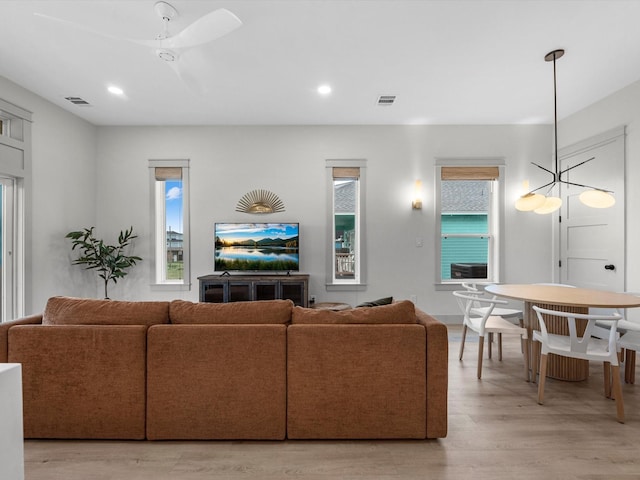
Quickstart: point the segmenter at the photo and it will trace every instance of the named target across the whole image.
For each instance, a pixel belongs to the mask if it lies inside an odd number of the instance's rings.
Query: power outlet
[[[316,299],[315,295],[310,295],[309,298],[309,302],[310,304],[314,304],[316,300]]]

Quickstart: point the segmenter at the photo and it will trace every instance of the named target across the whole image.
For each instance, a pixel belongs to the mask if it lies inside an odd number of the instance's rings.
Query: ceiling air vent
[[[77,106],[90,106],[89,102],[88,102],[83,99],[79,97],[65,97],[65,99]]]
[[[386,106],[388,105],[392,105],[395,103],[396,97],[395,95],[380,95],[378,98],[377,103],[378,105],[382,105]]]

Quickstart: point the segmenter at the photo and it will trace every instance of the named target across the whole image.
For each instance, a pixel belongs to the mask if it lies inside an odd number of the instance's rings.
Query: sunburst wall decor
[[[247,193],[237,202],[236,211],[246,213],[250,213],[263,214],[281,212],[285,211],[283,203],[276,194],[266,190],[259,189]]]

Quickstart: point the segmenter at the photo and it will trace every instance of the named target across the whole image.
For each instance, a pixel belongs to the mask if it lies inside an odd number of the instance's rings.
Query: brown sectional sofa
[[[43,313],[0,325],[0,362],[22,363],[25,438],[150,439],[271,439],[441,438],[447,435],[447,327],[406,301],[389,305],[335,312],[294,307],[288,300],[218,304],[185,302],[129,302],[51,297]]]

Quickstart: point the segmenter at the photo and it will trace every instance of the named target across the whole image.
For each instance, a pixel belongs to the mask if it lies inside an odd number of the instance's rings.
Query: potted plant
[[[101,239],[95,238],[93,232],[95,226],[81,230],[69,232],[65,238],[72,239],[72,250],[79,249],[81,255],[71,263],[75,265],[86,265],[85,269],[94,269],[98,271],[98,276],[104,280],[104,296],[108,299],[108,284],[112,279],[115,284],[118,279],[127,275],[127,270],[143,258],[124,254],[125,250],[137,236],[133,234],[133,227],[120,232],[117,245],[108,245]]]

